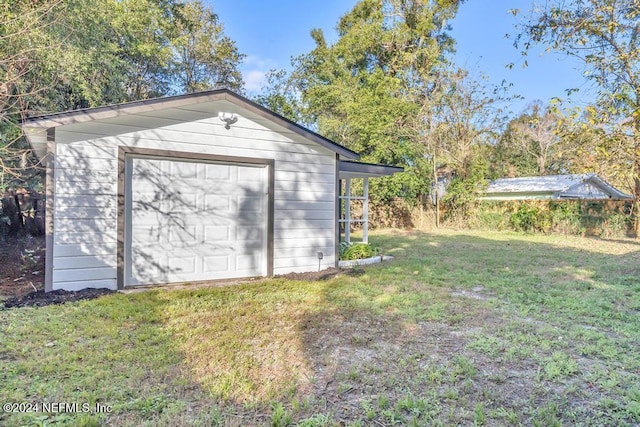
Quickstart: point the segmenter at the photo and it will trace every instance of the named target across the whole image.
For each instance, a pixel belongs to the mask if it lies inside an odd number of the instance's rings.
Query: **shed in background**
[[[508,178],[502,178],[491,181],[478,200],[634,200],[632,196],[621,191],[605,181],[594,173],[587,174],[574,174],[528,177]]]

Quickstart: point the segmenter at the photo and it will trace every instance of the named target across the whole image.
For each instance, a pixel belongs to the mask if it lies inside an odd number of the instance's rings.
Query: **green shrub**
[[[375,256],[378,252],[377,248],[373,248],[370,244],[360,243],[354,243],[350,244],[345,242],[340,242],[340,260],[352,260],[369,258]]]
[[[515,231],[533,232],[538,231],[548,231],[551,226],[551,220],[548,214],[537,207],[522,203],[515,212],[511,214],[510,223]]]
[[[623,237],[628,233],[632,226],[631,216],[618,213],[614,213],[605,218],[603,224],[601,237]]]
[[[554,200],[532,200],[528,201],[483,201],[475,204],[473,212],[467,222],[467,227],[496,230],[511,230],[525,232],[554,232],[571,235],[588,235],[606,237],[623,237],[631,230],[632,218],[628,206],[622,203],[612,203],[600,201]]]
[[[469,220],[469,226],[475,228],[502,231],[503,230],[511,229],[510,218],[508,211],[508,206],[500,202],[487,201],[477,203],[475,207],[475,211],[473,215]]]
[[[552,202],[548,205],[551,212],[551,219],[553,226],[553,230],[560,233],[572,235],[582,235],[586,234],[587,229],[581,210],[581,203],[567,201],[561,202]]]

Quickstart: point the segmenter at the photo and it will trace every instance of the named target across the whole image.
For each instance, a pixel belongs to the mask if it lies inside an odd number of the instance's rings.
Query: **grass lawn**
[[[319,426],[458,425],[640,425],[640,242],[505,233],[440,231],[433,233],[383,231],[375,233],[369,239],[385,253],[396,256],[393,261],[324,280],[309,282],[276,279],[223,288],[165,290],[104,296],[94,300],[47,307],[0,310],[0,402],[63,402],[89,406],[89,412],[7,413],[0,410],[0,425],[227,425]],[[110,408],[110,412],[94,413],[96,403]]]

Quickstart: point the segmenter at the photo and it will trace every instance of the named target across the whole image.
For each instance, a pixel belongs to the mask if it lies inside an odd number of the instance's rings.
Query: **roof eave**
[[[182,106],[214,101],[226,100],[243,107],[260,116],[271,120],[275,123],[334,152],[347,159],[356,159],[361,158],[359,154],[312,131],[244,97],[225,89],[220,89],[204,92],[200,92],[163,98],[157,98],[132,102],[44,115],[25,119],[21,122],[21,126],[28,135],[27,129],[47,129],[59,126],[117,117],[142,113],[158,109],[178,108]]]
[[[634,197],[619,190],[604,180],[594,173],[589,173],[591,174],[586,174],[584,179],[579,183],[577,183],[564,190],[563,193],[570,193],[574,188],[578,187],[583,184],[588,182],[592,184],[603,192],[609,196],[609,200],[633,200]]]
[[[389,165],[358,162],[341,160],[339,163],[339,179],[350,178],[355,178],[391,176],[396,173],[403,172],[405,168]]]
[[[529,200],[548,199],[552,199],[556,194],[552,191],[541,191],[537,192],[527,191],[520,192],[506,191],[497,191],[495,192],[482,192],[478,199],[479,200],[493,200],[497,201],[504,200],[504,201],[511,200]]]

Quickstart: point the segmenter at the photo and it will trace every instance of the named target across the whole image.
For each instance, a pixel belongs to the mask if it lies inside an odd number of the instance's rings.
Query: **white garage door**
[[[149,284],[200,281],[227,278],[261,276],[267,274],[267,202],[268,198],[267,167],[260,165],[226,164],[143,157],[128,158],[125,208],[129,213],[126,224],[125,259],[125,285],[131,286]]]

